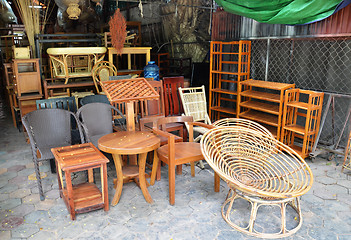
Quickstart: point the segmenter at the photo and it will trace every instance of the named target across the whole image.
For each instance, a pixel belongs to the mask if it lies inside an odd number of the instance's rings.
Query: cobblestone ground
[[[25,141],[23,133],[14,128],[10,119],[0,105],[0,239],[117,239],[256,239],[238,232],[230,227],[223,219],[221,215],[221,206],[226,196],[229,187],[222,181],[220,193],[213,192],[213,172],[207,167],[204,171],[197,167],[195,179],[190,176],[190,166],[183,167],[183,175],[176,175],[175,205],[171,206],[168,202],[167,166],[162,168],[162,179],[148,188],[154,204],[148,204],[143,197],[140,189],[133,183],[124,184],[121,200],[115,207],[111,206],[109,211],[98,210],[83,214],[78,214],[76,221],[71,221],[63,200],[59,197],[57,177],[50,172],[49,163],[45,163],[41,166],[40,170],[48,175],[42,180],[46,197],[45,201],[40,201],[36,181],[29,180],[34,172],[30,147]],[[316,158],[315,163],[308,162],[314,173],[315,181],[312,189],[305,195],[301,197],[301,201],[303,216],[303,223],[301,229],[295,234],[286,239],[338,239],[342,240],[351,239],[351,173],[341,173],[341,166],[336,166],[335,162],[329,162],[323,158]],[[262,217],[257,224],[257,229],[267,232],[272,229],[276,229],[276,224],[279,214],[279,208],[268,207],[259,211]],[[114,166],[110,162],[108,171],[109,191],[109,198],[111,203],[114,192],[112,180],[115,176]],[[237,214],[244,219],[240,224],[246,224],[249,210],[248,204],[239,204]],[[296,218],[292,216],[288,225],[295,225]],[[77,181],[86,176],[78,175]]]

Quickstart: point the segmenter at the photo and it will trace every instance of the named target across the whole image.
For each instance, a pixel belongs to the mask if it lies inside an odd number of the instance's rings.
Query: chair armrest
[[[164,136],[162,137],[167,137],[168,139],[173,138],[174,138],[177,136],[171,133],[160,130],[154,127],[153,126],[152,131],[153,133],[157,135]]]
[[[188,124],[190,125],[203,127],[208,129],[212,129],[216,127],[213,125],[206,124],[201,122],[189,122]]]

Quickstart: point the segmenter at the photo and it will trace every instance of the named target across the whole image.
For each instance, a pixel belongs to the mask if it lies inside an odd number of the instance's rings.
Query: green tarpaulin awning
[[[287,24],[292,25],[309,23],[321,20],[328,17],[341,8],[349,4],[351,1],[331,0],[215,0],[219,5],[223,7],[225,11],[238,15],[239,15],[254,19],[259,22],[275,24]]]

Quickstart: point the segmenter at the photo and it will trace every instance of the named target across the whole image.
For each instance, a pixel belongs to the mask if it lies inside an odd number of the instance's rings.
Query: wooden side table
[[[153,201],[147,189],[147,182],[145,176],[145,168],[147,153],[151,151],[155,151],[160,145],[160,138],[151,132],[141,131],[124,131],[122,132],[117,132],[106,135],[100,138],[98,142],[99,149],[105,152],[112,154],[115,163],[117,178],[117,182],[116,191],[112,203],[113,206],[117,204],[121,196],[124,179],[139,178],[140,187],[147,202],[152,203]],[[132,165],[123,166],[123,171],[122,168],[122,155],[133,155],[135,154],[139,154],[139,167]],[[152,172],[152,176],[156,175],[156,172],[158,160],[157,153],[154,152],[154,161]]]
[[[108,196],[107,167],[108,159],[91,143],[82,144],[56,148],[51,149],[56,161],[57,172],[60,196],[64,201],[73,221],[76,217],[76,213],[83,213],[102,208],[106,211],[109,211]],[[72,186],[71,173],[81,171],[83,171],[88,169],[88,174],[89,182]],[[101,182],[102,193],[94,183],[93,170],[95,168],[100,168]],[[65,187],[63,181],[62,170],[65,174],[66,182]]]

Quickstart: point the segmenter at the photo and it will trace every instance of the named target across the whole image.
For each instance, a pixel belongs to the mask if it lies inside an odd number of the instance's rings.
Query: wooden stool
[[[60,196],[64,201],[71,216],[74,221],[76,213],[83,213],[102,208],[106,211],[109,211],[108,196],[107,167],[106,164],[110,161],[91,143],[82,144],[56,148],[50,149],[55,157],[60,195]],[[83,171],[88,169],[88,174],[89,182],[72,186],[71,173],[81,171]],[[94,183],[93,170],[95,168],[100,168],[101,182],[102,193]],[[64,188],[62,171],[65,173],[66,183]]]

